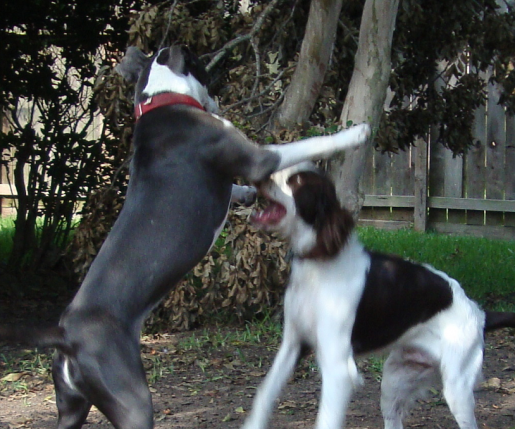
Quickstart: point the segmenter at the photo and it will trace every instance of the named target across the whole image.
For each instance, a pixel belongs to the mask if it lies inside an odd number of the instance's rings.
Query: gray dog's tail
[[[56,348],[66,353],[71,353],[71,345],[66,341],[64,328],[57,326],[28,326],[0,325],[0,341],[4,341],[8,343],[21,344],[44,348]]]
[[[515,313],[509,312],[503,312],[485,311],[486,320],[485,321],[485,332],[491,331],[502,328],[515,328]]]

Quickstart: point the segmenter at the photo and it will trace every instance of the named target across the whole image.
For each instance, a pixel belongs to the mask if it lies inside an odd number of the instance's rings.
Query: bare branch
[[[161,41],[158,47],[158,52],[163,46],[165,41],[168,34],[170,28],[174,10],[179,0],[175,0],[171,7],[170,6],[169,12],[166,29],[163,33],[163,36]]]
[[[346,34],[347,32],[354,43],[356,47],[357,47],[359,42],[357,38],[352,35],[352,32],[348,26],[341,20],[338,21],[338,25]]]
[[[247,116],[247,118],[253,118],[267,113],[271,111],[276,108],[276,106],[281,103],[285,95],[281,94],[281,95],[277,100],[276,99],[272,105],[265,109]]]
[[[251,44],[253,48],[255,54],[256,74],[256,75],[253,87],[251,93],[251,97],[254,97],[258,87],[260,78],[261,76],[261,58],[259,50],[259,44],[256,39],[258,38],[254,36],[251,40]]]
[[[253,96],[246,98],[235,103],[222,110],[222,115],[228,111],[243,104],[266,95],[272,88],[282,77],[285,73],[296,66],[291,66],[282,70],[268,86],[264,90],[257,94]],[[268,75],[263,75],[260,77],[265,77]]]
[[[238,37],[226,43],[215,55],[209,63],[206,68],[208,72],[231,50],[236,46],[242,43],[252,39],[260,30],[263,25],[265,20],[270,14],[281,0],[272,0],[259,16],[256,20],[249,33]]]

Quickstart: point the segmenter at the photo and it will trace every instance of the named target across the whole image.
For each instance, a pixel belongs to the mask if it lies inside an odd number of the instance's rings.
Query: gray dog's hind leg
[[[63,367],[64,363],[64,356],[58,352],[54,358],[52,370],[56,393],[56,403],[59,415],[58,422],[58,429],[80,429],[83,425],[89,413],[92,404],[84,398],[84,396],[67,384],[64,377]]]
[[[119,330],[106,329],[98,332],[97,342],[84,342],[80,353],[72,357],[60,354],[56,357],[54,365],[54,381],[57,393],[57,403],[59,414],[59,422],[58,429],[80,429],[92,404],[96,406],[117,429],[153,429],[153,408],[152,401],[139,351],[139,341],[121,334]],[[118,338],[112,333],[118,331]]]
[[[91,365],[80,365],[87,372],[88,388],[88,396],[101,412],[106,416],[116,429],[153,429],[153,410],[152,399],[139,353],[124,354],[120,353],[111,354],[107,353],[96,356],[97,360],[90,360]],[[99,369],[98,362],[108,362]]]

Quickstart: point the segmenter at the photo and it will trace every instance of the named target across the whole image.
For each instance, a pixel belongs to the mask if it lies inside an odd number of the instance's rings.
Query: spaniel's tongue
[[[271,202],[269,206],[262,211],[257,211],[253,213],[251,217],[251,221],[258,226],[261,225],[265,226],[268,225],[274,225],[280,222],[282,218],[286,215],[286,211],[285,207],[280,204],[275,202]]]

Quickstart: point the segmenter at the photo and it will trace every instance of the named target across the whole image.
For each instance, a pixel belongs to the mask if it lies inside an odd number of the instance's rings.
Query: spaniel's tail
[[[486,317],[484,330],[486,332],[491,331],[502,328],[515,328],[515,313],[509,312],[502,312],[486,311],[485,314]]]

